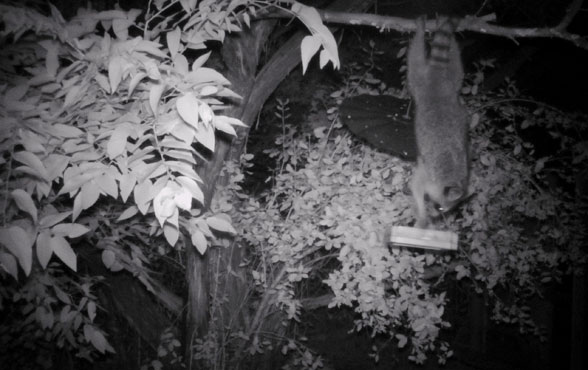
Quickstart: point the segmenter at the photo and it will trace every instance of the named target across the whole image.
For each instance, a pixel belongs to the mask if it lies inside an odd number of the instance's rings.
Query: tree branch
[[[513,39],[520,38],[558,38],[572,43],[577,47],[588,50],[588,39],[580,35],[571,33],[561,27],[568,22],[568,15],[566,15],[562,21],[556,27],[530,28],[506,27],[488,23],[485,19],[474,17],[467,17],[462,21],[458,30],[467,30],[487,34],[506,37]]]
[[[558,38],[572,43],[577,47],[588,50],[588,37],[568,32],[567,29],[576,15],[581,10],[582,0],[572,0],[562,19],[555,27],[534,27],[528,28],[500,26],[492,23],[496,18],[494,14],[490,14],[483,16],[467,16],[460,21],[457,31],[468,31],[505,37],[515,40],[519,38]],[[317,9],[323,21],[329,24],[341,24],[359,26],[368,26],[377,28],[381,30],[394,30],[407,33],[415,31],[416,25],[413,19],[364,13],[355,13]],[[261,17],[270,17],[293,18],[292,14],[281,10],[275,10]],[[432,30],[437,28],[437,19],[432,19],[426,22],[426,29]]]
[[[573,0],[570,4],[566,10],[566,13],[557,27],[559,29],[562,31],[565,31],[572,21],[575,16],[581,9],[583,2],[583,0]]]

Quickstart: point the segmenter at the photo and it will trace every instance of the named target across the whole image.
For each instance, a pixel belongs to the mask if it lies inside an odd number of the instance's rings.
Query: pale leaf
[[[183,187],[176,191],[176,192],[173,199],[178,208],[188,211],[192,210],[191,209],[192,203],[192,196],[190,191]]]
[[[215,128],[228,134],[236,137],[237,135],[235,130],[229,123],[224,120],[220,120],[214,119],[216,120],[213,120]]]
[[[126,202],[136,183],[136,178],[132,173],[129,173],[122,175],[119,179],[120,194],[123,201],[124,202]]]
[[[91,325],[87,324],[85,324],[83,328],[84,337],[88,343],[89,342],[91,341],[91,337],[93,333],[95,330]]]
[[[180,3],[183,8],[185,12],[190,14],[195,8],[196,6],[197,0],[180,0]]]
[[[127,12],[126,13],[126,17],[129,21],[134,22],[136,21],[137,17],[143,13],[142,9],[132,8]]]
[[[333,64],[333,69],[338,69],[340,66],[340,62],[339,58],[338,53],[337,43],[333,35],[330,31],[325,25],[321,25],[316,31],[318,35],[320,35],[325,55]]]
[[[21,83],[16,86],[7,90],[4,96],[8,100],[17,101],[21,100],[29,89],[29,85],[25,83]]]
[[[320,15],[315,8],[301,4],[301,3],[296,2],[292,5],[291,9],[312,33],[327,52],[325,55],[333,64],[335,69],[339,68],[340,63],[338,56],[337,44],[335,39],[330,31],[322,22]],[[303,72],[304,74],[305,67],[303,46],[301,45],[302,54]],[[310,57],[315,54],[318,48],[311,53]],[[307,50],[308,52],[312,50],[314,44],[311,49]]]
[[[218,88],[217,86],[211,85],[206,85],[201,89],[199,93],[201,97],[202,96],[213,95],[217,93],[219,89]]]
[[[110,159],[113,159],[122,154],[125,150],[129,134],[129,130],[127,126],[121,125],[114,130],[111,135],[107,144],[107,153]]]
[[[208,244],[207,240],[203,233],[199,229],[195,228],[191,235],[191,240],[192,244],[201,255],[205,255],[203,254],[207,251]]]
[[[211,52],[209,52],[202,55],[195,60],[192,65],[192,71],[195,71],[203,66],[210,56],[211,54]]]
[[[172,58],[175,71],[182,76],[183,76],[189,73],[189,66],[187,58],[183,55],[181,54],[177,54]]]
[[[71,210],[66,212],[58,213],[56,213],[47,215],[41,218],[40,222],[39,220],[39,225],[43,228],[48,228],[53,226],[59,223],[72,214]]]
[[[52,125],[50,130],[51,134],[64,138],[77,138],[85,134],[84,133],[84,132],[78,128],[75,127],[71,125],[59,124],[55,124],[53,125]]]
[[[56,154],[51,154],[46,158],[44,159],[43,163],[47,170],[49,180],[52,181],[58,178],[63,176],[63,173],[67,166],[69,165],[70,157],[62,155]]]
[[[124,266],[120,263],[117,261],[115,261],[111,267],[110,269],[112,272],[116,272],[120,271],[124,269]]]
[[[328,50],[323,49],[322,51],[321,49],[319,60],[319,66],[321,69],[324,68],[329,61],[330,59],[330,54],[326,51]]]
[[[108,73],[110,85],[110,92],[115,93],[122,79],[123,71],[125,63],[126,63],[122,57],[118,56],[114,56],[109,63],[108,69]]]
[[[194,221],[195,224],[200,230],[204,235],[210,238],[213,238],[214,236],[208,225],[205,220],[201,218],[194,219]]]
[[[166,33],[166,38],[169,51],[172,58],[176,56],[176,55],[179,51],[180,47],[180,41],[181,31],[179,27],[176,27],[175,29],[171,31]]]
[[[150,78],[157,81],[161,80],[161,73],[160,73],[158,65],[153,60],[149,59],[143,62],[143,64],[146,72],[149,77]]]
[[[149,202],[153,199],[152,192],[153,187],[150,180],[145,181],[141,182],[136,185],[133,192],[134,196],[135,203],[144,215],[146,213],[141,210],[148,206]]]
[[[180,116],[186,123],[190,124],[194,128],[198,127],[198,109],[199,103],[193,93],[188,93],[177,99],[176,103],[176,107]]]
[[[21,151],[13,154],[13,159],[26,165],[34,170],[44,179],[48,180],[49,176],[45,167],[38,157],[32,153],[27,151]]]
[[[304,75],[307,68],[309,62],[314,55],[319,49],[321,45],[321,41],[319,37],[314,35],[311,35],[304,37],[301,43],[301,59],[302,63],[303,73]]]
[[[94,174],[88,173],[73,176],[69,178],[64,176],[64,185],[57,194],[60,195],[67,193],[76,191],[94,177]]]
[[[180,176],[176,178],[177,182],[181,184],[183,188],[188,190],[193,198],[202,204],[204,203],[204,195],[201,189],[197,183],[192,178],[185,176]]]
[[[165,89],[165,85],[161,83],[160,83],[152,85],[152,86],[149,93],[149,104],[151,109],[154,116],[157,116],[158,112],[158,108],[159,102],[163,93]]]
[[[55,225],[51,230],[54,234],[59,235],[66,236],[70,238],[75,238],[80,236],[90,231],[86,226],[80,224],[74,223],[64,223]]]
[[[167,163],[170,169],[195,180],[199,182],[202,182],[202,180],[195,171],[193,165],[188,164],[184,162],[176,161],[169,161]]]
[[[233,126],[245,127],[249,127],[246,125],[240,120],[236,118],[222,115],[215,115],[215,120],[221,120]]]
[[[173,199],[175,192],[170,186],[166,186],[156,195],[153,201],[153,206],[155,215],[159,222],[162,227],[166,220],[171,217],[177,207]]]
[[[112,20],[112,29],[118,39],[123,41],[127,40],[129,35],[128,31],[129,25],[130,27],[133,23],[127,19],[117,18]]]
[[[37,257],[42,268],[44,269],[46,268],[51,257],[53,253],[50,243],[51,233],[45,230],[39,233],[37,237],[36,243]]]
[[[114,262],[115,262],[116,256],[114,252],[110,250],[104,250],[101,255],[103,264],[108,268],[110,269]]]
[[[104,336],[101,332],[97,330],[93,330],[91,335],[90,337],[90,341],[94,347],[95,348],[101,353],[104,354],[107,350],[109,346]]]
[[[109,94],[111,92],[110,88],[111,89],[108,78],[102,74],[100,73],[99,73],[95,75],[94,78],[99,85],[105,92]]]
[[[42,182],[37,182],[35,190],[36,190],[38,200],[39,199],[41,199],[45,197],[48,197],[51,190],[51,188],[50,184],[45,182],[41,183]]]
[[[46,180],[39,172],[27,166],[19,166],[15,168],[14,169],[15,173],[22,173],[37,178],[41,180]]]
[[[424,330],[425,329],[427,325],[427,321],[423,318],[419,318],[415,320],[414,320],[411,325],[411,329],[416,333],[418,333]]]
[[[65,97],[64,101],[63,108],[67,108],[73,105],[79,101],[84,96],[81,94],[82,88],[83,87],[79,85],[75,85],[70,88]]]
[[[16,280],[18,280],[18,266],[15,258],[13,255],[6,253],[0,252],[0,267],[4,269]]]
[[[34,242],[34,235],[31,239],[25,230],[17,226],[13,226],[0,229],[0,244],[4,245],[16,258],[27,276],[30,274],[32,266],[32,246]]]
[[[63,236],[55,235],[50,238],[50,242],[51,248],[57,257],[63,262],[70,268],[74,271],[77,271],[77,258],[75,253],[68,242]]]
[[[77,218],[81,213],[83,209],[82,204],[82,195],[80,191],[74,199],[74,201],[72,211],[72,220],[76,220]]]
[[[114,178],[108,173],[104,173],[104,174],[98,177],[94,180],[98,186],[102,191],[110,196],[115,199],[118,198],[118,187]]]
[[[21,189],[15,189],[11,194],[15,201],[19,209],[27,213],[32,217],[35,222],[37,221],[37,209],[30,195],[25,191]]]
[[[59,47],[57,42],[53,41],[42,45],[47,49],[47,52],[45,62],[45,66],[47,70],[48,75],[52,77],[56,76],[59,65],[58,49]]]
[[[137,72],[131,79],[128,90],[128,95],[129,99],[130,97],[137,86],[141,81],[141,80],[147,76],[148,75],[144,72]]]
[[[209,125],[211,121],[212,121],[214,117],[214,113],[213,111],[208,104],[204,103],[201,103],[198,107],[198,114],[201,120],[205,125]]]
[[[169,224],[179,229],[179,209],[176,207],[175,206],[172,215],[167,219],[166,224]]]
[[[186,76],[186,80],[195,85],[209,83],[223,85],[229,85],[229,82],[222,74],[211,68],[201,67],[191,72]]]
[[[221,89],[220,89],[216,95],[218,97],[224,97],[232,99],[238,100],[242,99],[242,96],[241,96],[230,89],[225,87]]]
[[[21,129],[19,133],[20,138],[19,142],[24,146],[25,150],[34,153],[46,153],[46,148],[44,144],[45,140],[35,133],[29,130]]]
[[[184,150],[170,150],[165,152],[165,155],[185,162],[193,165],[197,163],[196,162],[193,155],[188,151]]]
[[[52,19],[56,21],[57,23],[64,24],[65,22],[65,20],[59,9],[52,4],[50,3],[48,3],[49,7],[50,7],[50,11]]]
[[[179,237],[179,232],[178,228],[174,226],[169,223],[164,223],[163,228],[164,235],[167,241],[170,246],[174,246],[176,243]]]
[[[406,345],[408,341],[408,339],[405,335],[401,334],[396,334],[396,338],[398,341],[398,347],[400,348],[404,348]]]
[[[322,25],[322,21],[320,15],[316,9],[297,2],[292,5],[291,9],[309,29],[314,29]]]
[[[98,200],[100,193],[98,186],[92,181],[85,183],[82,187],[81,191],[82,201],[82,208],[85,210],[91,207]]]
[[[217,215],[218,216],[212,216],[206,219],[206,222],[210,228],[211,228],[218,231],[232,234],[236,234],[236,231],[228,220],[222,218]]]
[[[135,51],[141,51],[146,53],[151,54],[160,58],[167,58],[167,54],[160,50],[161,46],[158,42],[151,41],[143,39],[138,36],[134,39],[140,41],[135,47]]]
[[[93,322],[96,316],[96,306],[95,302],[91,301],[89,303],[88,301],[87,309],[88,317],[89,317],[91,322]]]
[[[67,305],[71,305],[71,300],[69,296],[61,289],[58,286],[54,285],[53,287],[55,291],[57,298],[61,301]],[[71,308],[67,306],[64,306],[63,309],[69,311]]]
[[[208,125],[200,125],[195,132],[195,138],[198,142],[204,146],[212,152],[214,152],[215,148],[215,133],[213,128]]]
[[[121,213],[117,219],[117,222],[123,221],[132,217],[138,213],[139,209],[134,205],[131,206]]]

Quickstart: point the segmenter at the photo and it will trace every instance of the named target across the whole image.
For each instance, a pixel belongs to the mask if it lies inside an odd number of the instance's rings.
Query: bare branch
[[[560,26],[568,20],[563,21],[555,27],[531,28],[505,27],[489,23],[485,20],[475,17],[466,17],[460,22],[459,31],[466,30],[487,34],[506,37],[513,39],[522,38],[557,38],[571,42],[576,46],[588,50],[588,39],[579,35],[568,32]]]
[[[562,31],[565,31],[576,15],[581,9],[583,1],[584,0],[573,0],[570,4],[566,10],[566,13],[557,27],[559,29]]]

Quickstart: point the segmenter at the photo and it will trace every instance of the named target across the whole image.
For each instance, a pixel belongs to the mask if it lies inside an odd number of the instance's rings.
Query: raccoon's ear
[[[446,199],[450,202],[455,202],[462,198],[464,194],[463,190],[461,187],[454,185],[450,186],[448,186],[444,188],[444,195]]]

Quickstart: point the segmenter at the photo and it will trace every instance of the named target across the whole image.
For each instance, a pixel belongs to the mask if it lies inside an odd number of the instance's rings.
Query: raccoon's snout
[[[443,190],[443,194],[445,202],[446,203],[451,205],[456,203],[461,199],[462,199],[465,194],[464,189],[458,186],[452,185],[454,186],[446,186]],[[449,208],[446,205],[445,208]]]
[[[427,206],[429,215],[434,218],[438,216],[439,216],[439,214],[444,212],[443,207],[437,200],[433,199],[430,195],[426,193],[424,196],[425,203]]]
[[[437,213],[434,217],[452,210],[457,203],[464,197],[464,192],[462,188],[455,186],[447,186],[443,188],[441,197],[431,197],[427,192],[424,197],[425,198],[425,202],[429,204],[429,209],[433,210]]]

